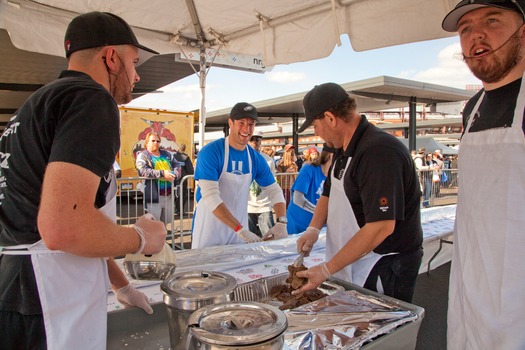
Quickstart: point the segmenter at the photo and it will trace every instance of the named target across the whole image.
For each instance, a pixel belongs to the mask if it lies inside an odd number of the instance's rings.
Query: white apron
[[[472,133],[467,132],[485,94],[481,96],[473,110],[461,142],[458,160],[460,179],[456,220],[456,230],[450,280],[448,315],[448,350],[481,349],[525,349],[525,273],[522,265],[525,254],[525,213],[523,201],[525,197],[525,140],[522,125],[525,102],[525,76],[521,86],[511,127],[486,130]]]
[[[246,147],[245,151],[248,155],[249,173],[240,175],[227,172],[229,156],[229,147],[228,136],[225,139],[225,155],[223,168],[218,181],[221,199],[233,216],[239,220],[244,227],[248,227],[248,202],[249,188],[252,181],[252,164],[250,154]],[[240,244],[245,243],[234,231],[217,218],[209,208],[200,200],[196,208],[196,215],[193,228],[192,249],[221,245]]]
[[[335,166],[331,173],[331,187],[328,208],[326,246],[326,262],[334,257],[341,249],[360,229],[354,214],[350,203],[345,193],[343,184],[344,174],[340,180],[334,176]],[[374,265],[382,256],[373,251],[333,275],[339,278],[362,287]],[[351,162],[351,158],[349,158],[345,167],[345,174]],[[377,290],[382,292],[382,287]]]
[[[47,346],[48,350],[77,349],[89,349],[98,350],[106,348],[107,340],[107,297],[110,286],[108,276],[106,258],[87,258],[60,251],[52,251],[47,248],[42,240],[30,245],[21,245],[4,248],[0,253],[8,255],[30,255],[34,271],[42,309],[46,335]],[[115,221],[116,206],[115,196],[99,210]]]

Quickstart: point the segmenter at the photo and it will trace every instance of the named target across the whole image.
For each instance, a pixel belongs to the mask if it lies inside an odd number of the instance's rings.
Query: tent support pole
[[[203,46],[200,49],[200,70],[199,79],[201,94],[201,104],[199,114],[199,143],[200,151],[204,146],[204,140],[206,120],[206,108],[205,104],[206,82],[206,77],[207,73],[206,68],[206,50]]]
[[[299,116],[297,113],[293,113],[292,118],[292,131],[293,129],[292,138],[292,143],[297,151],[295,152],[297,153],[299,148],[298,141],[298,135],[297,131],[299,127],[298,124]]]
[[[413,97],[410,97],[409,106],[409,126],[408,130],[409,136],[408,134],[409,142],[409,152],[416,149],[416,105],[417,99],[415,96],[411,96]]]

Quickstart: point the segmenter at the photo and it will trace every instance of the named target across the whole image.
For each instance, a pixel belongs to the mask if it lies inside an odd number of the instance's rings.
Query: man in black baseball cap
[[[260,241],[261,237],[251,230],[248,221],[248,200],[252,182],[256,181],[263,194],[268,197],[268,201],[277,218],[277,224],[264,233],[263,239],[280,239],[288,236],[286,221],[286,206],[282,190],[277,183],[274,175],[262,154],[248,145],[253,136],[258,116],[256,108],[247,102],[238,102],[232,109],[228,120],[229,132],[228,136],[214,141],[203,147],[199,153],[194,177],[199,183],[196,194],[197,205],[193,225],[192,249],[219,245],[249,243]]]
[[[303,102],[306,118],[301,131],[313,123],[316,135],[335,148],[331,170],[325,181],[322,194],[317,203],[314,215],[306,230],[297,241],[297,251],[309,252],[318,239],[320,230],[326,225],[326,262],[296,274],[300,277],[308,278],[308,283],[293,293],[300,293],[315,288],[332,275],[345,280],[405,301],[411,301],[422,256],[422,230],[420,220],[420,201],[421,191],[414,163],[406,147],[395,137],[369,123],[364,115],[358,114],[356,101],[341,86],[334,83],[327,83],[316,86],[304,96]],[[383,291],[379,290],[378,285],[383,285]]]
[[[315,119],[321,117],[323,112],[331,108],[349,97],[348,93],[339,85],[334,83],[324,83],[326,84],[316,85],[312,90],[307,93],[303,99],[303,103],[306,119],[298,131],[300,133],[310,126]]]
[[[0,348],[5,349],[105,349],[107,345],[107,319],[108,275],[117,300],[125,307],[138,306],[148,313],[153,312],[146,296],[130,284],[112,256],[131,254],[157,254],[165,244],[166,228],[162,222],[152,220],[150,214],[141,216],[132,228],[116,225],[115,200],[117,186],[113,166],[120,144],[120,118],[118,104],[130,102],[133,85],[140,80],[135,67],[140,61],[139,51],[155,52],[140,45],[128,25],[121,19],[111,14],[95,12],[77,16],[67,30],[65,46],[69,66],[56,80],[42,87],[28,98],[11,119],[0,142],[3,165],[1,172],[3,186],[0,186],[0,245],[9,249],[9,256],[0,250]]]
[[[64,46],[67,58],[73,53],[80,50],[111,45],[131,45],[138,48],[140,59],[136,66],[141,64],[158,52],[144,46],[139,43],[134,33],[127,22],[118,16],[111,13],[103,12],[91,12],[77,16],[73,19],[68,26],[64,40]]]

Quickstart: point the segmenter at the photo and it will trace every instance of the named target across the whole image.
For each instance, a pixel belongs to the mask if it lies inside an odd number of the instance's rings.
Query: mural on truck
[[[121,117],[121,147],[117,160],[120,166],[122,173],[122,178],[120,181],[120,189],[129,191],[137,189],[138,180],[130,180],[128,181],[124,178],[136,178],[138,175],[135,165],[137,153],[144,149],[144,145],[146,136],[149,132],[157,132],[161,138],[161,147],[170,152],[177,152],[182,144],[186,145],[186,152],[193,161],[193,150],[192,150],[194,135],[194,115],[190,112],[181,112],[165,111],[146,109],[125,108],[121,107],[120,111]]]
[[[133,155],[135,160],[138,152],[145,148],[145,139],[148,133],[153,132],[160,134],[162,148],[170,152],[175,152],[179,150],[180,146],[176,141],[176,135],[167,127],[174,121],[168,121],[164,122],[144,119],[145,118],[140,118],[149,126],[139,133],[137,140],[133,148]]]

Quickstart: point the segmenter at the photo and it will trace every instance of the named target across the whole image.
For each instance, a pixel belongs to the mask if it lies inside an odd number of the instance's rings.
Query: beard
[[[503,46],[508,46],[508,48],[501,47],[488,55],[479,59],[473,58],[464,58],[469,68],[475,76],[483,82],[490,83],[495,83],[501,81],[518,63],[521,59],[521,43],[519,33],[515,33]]]
[[[118,105],[126,104],[132,101],[132,97],[131,93],[132,89],[132,84],[129,83],[127,74],[123,67],[117,74],[111,74],[116,78],[111,87],[111,94],[115,100]]]

